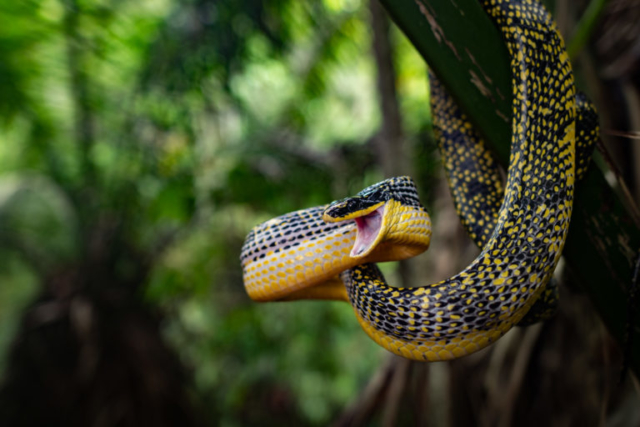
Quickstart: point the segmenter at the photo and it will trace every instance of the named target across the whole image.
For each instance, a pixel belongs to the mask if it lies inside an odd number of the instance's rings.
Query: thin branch
[[[410,371],[411,360],[397,357],[398,361],[388,389],[387,396],[382,416],[382,426],[389,427],[396,425],[399,407],[406,387],[408,375]]]
[[[607,149],[602,140],[598,139],[596,146],[598,150],[602,155],[603,158],[614,175],[617,183],[623,195],[629,214],[634,221],[635,225],[640,228],[640,210],[638,209],[629,189],[624,180],[621,173]]]
[[[381,126],[376,145],[379,162],[386,177],[398,175],[400,173],[406,173],[406,167],[407,163],[403,148],[403,128],[396,86],[396,73],[393,61],[393,47],[389,37],[390,21],[378,0],[370,0],[372,34],[372,48],[376,64],[377,73],[378,103],[382,118]]]
[[[88,77],[83,67],[81,37],[79,33],[79,11],[77,0],[61,0],[65,11],[63,25],[67,48],[67,62],[71,80],[71,90],[75,112],[75,129],[81,168],[86,183],[90,184],[95,182],[95,168],[91,158],[91,153],[95,138],[95,129],[88,87]]]
[[[385,364],[378,369],[356,401],[346,409],[332,425],[334,427],[354,427],[364,425],[371,416],[375,409],[377,402],[378,404],[385,394],[386,389],[396,369],[399,357],[389,356]]]
[[[640,131],[622,131],[612,130],[606,129],[608,130],[602,130],[601,132],[612,136],[616,136],[633,140],[640,140]]]
[[[499,425],[504,426],[512,425],[512,418],[518,398],[532,354],[533,350],[542,330],[542,322],[527,328],[520,343],[518,352],[509,375],[509,381],[505,390],[504,395],[502,416]]]

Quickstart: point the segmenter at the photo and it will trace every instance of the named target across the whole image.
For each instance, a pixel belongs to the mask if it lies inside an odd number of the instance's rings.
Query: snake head
[[[368,255],[386,238],[391,234],[399,219],[398,213],[401,206],[405,206],[409,209],[424,210],[418,199],[414,183],[409,177],[398,177],[385,180],[366,188],[354,196],[333,202],[325,210],[323,214],[323,221],[332,223],[351,220],[355,221],[357,228],[356,240],[350,254],[354,258],[362,258]]]

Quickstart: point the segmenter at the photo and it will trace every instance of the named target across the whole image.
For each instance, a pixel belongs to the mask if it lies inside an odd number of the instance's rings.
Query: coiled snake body
[[[571,215],[577,162],[582,175],[590,155],[582,153],[576,162],[576,115],[577,107],[571,67],[557,28],[544,8],[533,0],[506,1],[484,0],[483,7],[502,33],[511,57],[513,100],[512,134],[510,164],[503,196],[497,167],[468,122],[436,80],[432,79],[434,122],[439,129],[441,150],[458,212],[471,236],[482,249],[480,255],[460,273],[439,283],[413,288],[395,288],[387,285],[374,262],[406,258],[427,249],[430,236],[430,219],[418,201],[409,178],[395,178],[370,187],[352,198],[282,216],[257,227],[248,235],[241,255],[246,289],[251,297],[257,300],[312,298],[342,299],[350,302],[363,329],[381,346],[403,357],[428,361],[448,360],[470,354],[494,342],[525,316],[536,301],[546,292],[545,298],[554,299],[548,284],[563,249]],[[594,114],[587,106],[582,114],[580,143],[588,147],[597,135]]]

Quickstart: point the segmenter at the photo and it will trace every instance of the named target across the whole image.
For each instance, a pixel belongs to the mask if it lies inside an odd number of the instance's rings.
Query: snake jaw
[[[386,211],[386,204],[382,204],[381,206],[363,216],[357,217],[355,219],[357,230],[356,240],[350,254],[351,258],[362,258],[368,255],[378,244],[382,237],[381,232],[383,228],[385,209]]]
[[[355,242],[350,253],[350,257],[356,259],[361,259],[369,255],[382,239],[383,235],[382,231],[385,227],[386,223],[385,219],[386,207],[389,201],[380,198],[366,198],[355,196],[335,202],[325,209],[323,216],[324,221],[330,223],[342,222],[351,220],[355,222],[357,231]]]

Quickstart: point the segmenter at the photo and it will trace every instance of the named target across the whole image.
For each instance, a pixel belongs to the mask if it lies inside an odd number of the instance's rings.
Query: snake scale
[[[576,174],[584,174],[597,132],[595,113],[586,100],[576,95],[571,66],[558,30],[547,11],[535,0],[485,0],[480,3],[501,32],[510,54],[513,96],[511,156],[506,182],[503,187],[495,161],[467,119],[433,76],[431,80],[434,121],[447,176],[461,220],[474,241],[483,249],[477,258],[459,274],[438,283],[412,288],[396,288],[388,285],[374,262],[408,258],[428,249],[431,231],[429,215],[419,202],[413,182],[407,177],[393,178],[367,188],[355,196],[322,206],[286,214],[257,226],[248,235],[241,254],[246,291],[257,301],[311,298],[349,300],[362,327],[374,341],[394,353],[414,360],[431,361],[449,360],[470,354],[496,341],[514,325],[526,322],[526,316],[536,301],[555,300],[555,287],[548,285],[565,243],[571,215]]]

